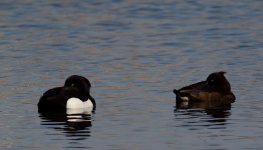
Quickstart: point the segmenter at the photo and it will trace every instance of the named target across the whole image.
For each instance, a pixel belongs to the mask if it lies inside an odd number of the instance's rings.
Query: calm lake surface
[[[212,1],[208,0],[198,1],[187,0],[183,1],[120,0],[102,1],[36,1],[27,0],[23,1],[0,1],[0,110],[0,149],[7,150],[18,150],[39,149],[44,150],[57,149],[131,150],[214,149],[220,150],[231,149],[263,149],[263,8],[263,0],[238,1],[218,0]],[[97,110],[92,114],[73,117],[85,120],[81,122],[69,121],[67,117],[45,116],[38,113],[37,104],[40,97],[45,91],[51,88],[63,85],[66,78],[74,73],[86,77],[90,80],[92,85],[91,94],[97,102]],[[205,80],[209,73],[222,70],[227,71],[226,77],[230,82],[237,99],[228,109],[210,110],[199,107],[186,109],[176,109],[175,98],[172,90],[198,81]]]

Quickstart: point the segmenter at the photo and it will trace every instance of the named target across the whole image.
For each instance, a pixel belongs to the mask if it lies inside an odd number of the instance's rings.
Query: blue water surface
[[[143,0],[137,1],[122,0],[90,1],[71,0],[63,1],[0,1],[0,113],[0,149],[7,150],[21,149],[19,150],[37,149],[45,150],[56,149],[132,150],[209,149],[263,149],[262,141],[263,137],[263,91],[263,1],[259,0],[242,1],[215,0],[191,1],[193,0],[177,1],[166,0],[162,1]],[[57,116],[47,117],[38,113],[37,108],[38,101],[43,92],[53,87],[62,86],[66,78],[74,73],[87,77],[92,83],[91,95],[97,100],[97,110],[92,114],[85,116],[86,121],[82,124],[67,121]],[[226,77],[230,82],[237,99],[228,109],[211,111],[203,108],[177,109],[175,105],[175,96],[171,90],[203,80],[213,71],[227,71]]]

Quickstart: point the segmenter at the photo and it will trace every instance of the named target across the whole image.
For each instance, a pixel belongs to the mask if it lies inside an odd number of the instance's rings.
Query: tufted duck
[[[85,78],[81,76],[76,75],[72,75],[66,79],[65,83],[63,87],[57,87],[46,91],[40,99],[38,105],[38,110],[40,113],[45,112],[54,112],[65,111],[68,109],[81,109],[85,108],[89,109],[91,108],[94,110],[96,106],[96,103],[94,99],[90,94],[90,89],[91,85],[88,79]]]
[[[234,102],[236,96],[232,93],[230,84],[224,75],[226,73],[222,71],[221,72],[217,72],[211,73],[205,81],[202,81],[182,88],[178,90],[174,89],[173,91],[176,95],[176,101],[179,102],[212,102],[210,103],[217,102],[223,102],[221,103],[230,102]]]

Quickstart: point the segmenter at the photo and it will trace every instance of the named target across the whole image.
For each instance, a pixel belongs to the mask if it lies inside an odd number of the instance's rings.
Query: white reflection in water
[[[41,121],[41,125],[45,126],[48,128],[52,128],[57,131],[61,131],[56,133],[59,135],[62,133],[65,136],[70,138],[70,140],[83,140],[92,135],[90,131],[92,126],[92,116],[93,112],[92,110],[76,109],[69,109],[65,112],[53,113],[44,113],[40,114]]]

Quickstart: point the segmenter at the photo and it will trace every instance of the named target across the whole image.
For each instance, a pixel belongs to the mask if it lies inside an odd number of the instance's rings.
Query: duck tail
[[[179,92],[180,91],[175,89],[173,90],[174,94],[178,94]]]

